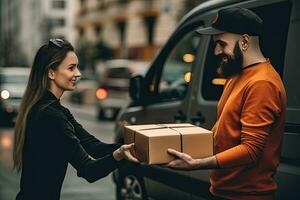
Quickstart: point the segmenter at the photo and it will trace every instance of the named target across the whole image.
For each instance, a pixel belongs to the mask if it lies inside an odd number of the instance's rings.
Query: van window
[[[165,61],[161,77],[159,84],[159,100],[175,100],[184,98],[188,89],[192,74],[192,66],[195,60],[196,53],[197,47],[199,43],[200,37],[194,32],[196,31],[191,31],[180,40],[173,49],[168,56]]]
[[[226,79],[222,78],[217,72],[217,69],[219,65],[218,60],[215,56],[214,53],[214,49],[215,45],[213,40],[211,38],[209,45],[208,51],[206,57],[206,61],[204,71],[202,87],[202,97],[207,100],[218,100],[221,96],[223,90],[223,86]]]
[[[291,7],[290,2],[282,2],[253,8],[249,8],[257,14],[263,19],[264,27],[262,35],[260,37],[260,45],[263,53],[265,57],[269,58],[272,64],[278,73],[282,76],[284,63],[286,42],[289,24],[290,12]],[[219,100],[222,92],[225,81],[223,78],[218,76],[217,69],[218,64],[216,58],[214,55],[214,43],[212,39],[211,39],[209,47],[207,53],[202,86],[202,97],[207,100]],[[276,14],[280,12],[280,15]]]

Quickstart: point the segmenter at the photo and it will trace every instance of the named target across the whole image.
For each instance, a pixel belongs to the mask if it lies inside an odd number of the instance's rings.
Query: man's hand
[[[168,153],[176,157],[175,158],[175,159],[168,163],[166,166],[171,168],[178,169],[183,169],[190,170],[198,168],[198,164],[197,159],[193,159],[190,155],[183,153],[177,151],[173,149],[168,149]]]
[[[113,156],[115,159],[115,160],[119,161],[125,158],[126,159],[130,161],[139,163],[139,161],[135,156],[134,144],[132,143],[133,144],[123,145],[119,148],[113,152]]]
[[[168,149],[168,152],[169,154],[174,156],[176,158],[170,162],[166,165],[164,166],[176,169],[186,170],[201,169],[211,169],[218,168],[217,160],[215,156],[211,156],[206,158],[200,159],[194,159],[189,155],[188,154],[179,152],[173,149]]]

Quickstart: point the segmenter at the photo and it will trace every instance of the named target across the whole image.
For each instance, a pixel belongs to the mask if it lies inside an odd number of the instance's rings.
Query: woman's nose
[[[81,73],[77,67],[77,69],[75,73],[76,78],[77,77],[81,77]]]

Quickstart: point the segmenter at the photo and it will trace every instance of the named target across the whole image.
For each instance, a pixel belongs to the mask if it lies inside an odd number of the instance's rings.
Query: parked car
[[[261,39],[261,45],[264,55],[269,58],[282,78],[286,88],[288,104],[286,115],[286,123],[281,155],[281,161],[275,178],[278,184],[276,199],[300,199],[299,185],[300,181],[300,95],[299,83],[300,71],[299,65],[300,61],[300,47],[299,43],[300,27],[300,2],[296,0],[270,0],[266,1],[254,0],[212,0],[201,4],[183,17],[176,29],[151,64],[150,68],[144,76],[138,76],[131,78],[129,91],[132,98],[131,103],[124,107],[117,118],[115,131],[116,137],[115,142],[123,142],[123,126],[128,125],[158,123],[158,124],[180,122],[187,122],[211,129],[216,120],[216,107],[223,89],[224,79],[218,76],[217,69],[217,63],[213,53],[214,43],[211,36],[197,34],[195,30],[209,25],[219,9],[238,6],[248,8],[258,14],[264,21],[264,29]],[[149,165],[129,164],[113,173],[117,191],[117,199],[174,199],[196,200],[209,198],[209,178],[207,170],[182,171],[170,169],[156,165]],[[183,67],[183,70],[174,70],[174,62]],[[172,73],[173,79],[167,77]],[[187,57],[191,59],[183,59]]]
[[[17,67],[2,67],[4,68],[0,68],[0,96],[1,94],[0,101],[0,122],[2,125],[5,124],[10,124],[14,121],[20,105],[22,96],[24,94],[27,83],[29,76],[30,70],[29,68]]]
[[[131,77],[137,74],[145,74],[146,70],[148,69],[149,63],[142,61],[137,61],[123,60],[110,60],[106,62],[104,68],[101,72],[99,82],[99,86],[96,92],[97,103],[98,115],[98,119],[102,120],[105,119],[115,119],[119,111],[123,106],[127,105],[130,99],[128,94],[129,82]]]

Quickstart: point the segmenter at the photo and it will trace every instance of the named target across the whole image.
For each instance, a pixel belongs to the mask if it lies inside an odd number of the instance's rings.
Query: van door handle
[[[174,119],[176,123],[185,122],[187,118],[185,114],[180,110],[178,111],[177,112],[174,116]]]
[[[205,123],[205,118],[202,114],[201,112],[197,112],[196,115],[191,117],[191,121],[194,125],[199,126],[204,123]]]

